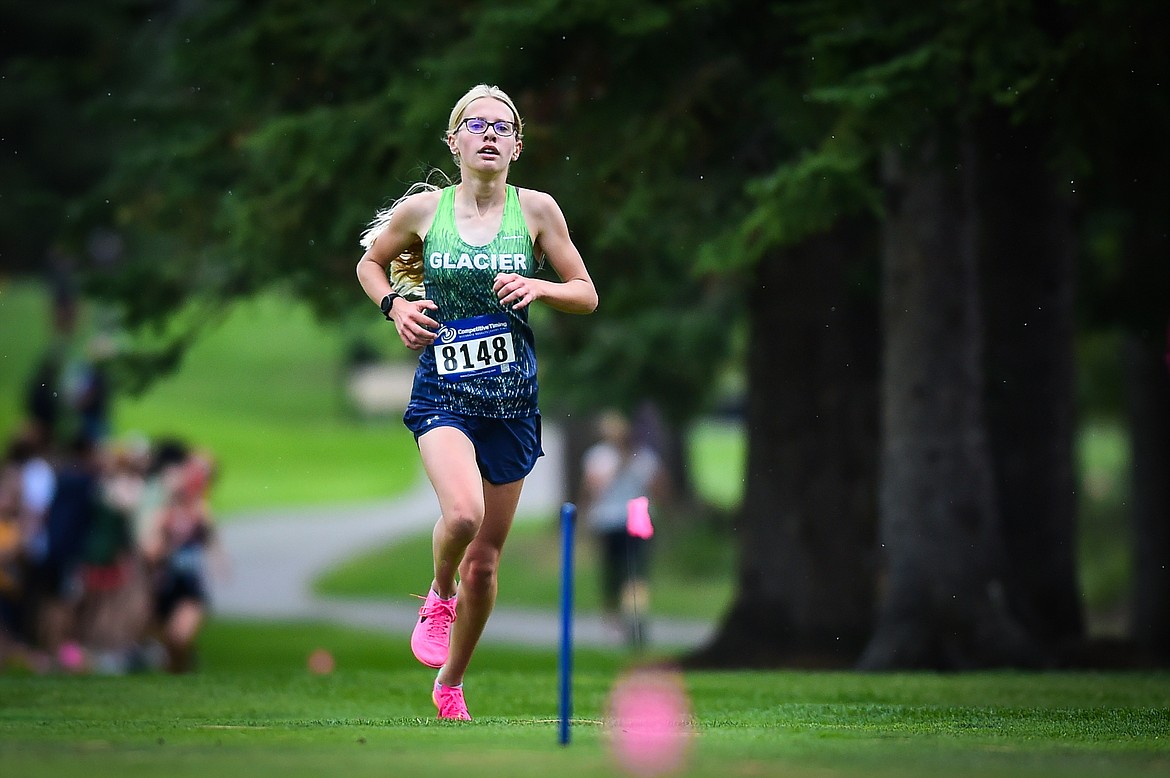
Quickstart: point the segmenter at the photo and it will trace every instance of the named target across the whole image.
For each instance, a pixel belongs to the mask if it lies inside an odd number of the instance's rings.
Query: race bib
[[[483,376],[498,375],[510,371],[516,358],[513,336],[509,328],[507,317],[503,314],[490,314],[449,322],[439,329],[433,349],[438,374],[447,381],[460,381]]]

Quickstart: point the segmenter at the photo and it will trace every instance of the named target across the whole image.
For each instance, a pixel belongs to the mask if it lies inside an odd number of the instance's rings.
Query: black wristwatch
[[[381,311],[387,320],[391,320],[390,313],[392,309],[393,301],[401,296],[395,292],[391,292],[383,298],[380,304]]]

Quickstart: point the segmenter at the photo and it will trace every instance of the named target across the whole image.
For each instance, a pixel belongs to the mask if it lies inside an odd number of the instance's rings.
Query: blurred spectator
[[[619,413],[607,412],[598,419],[600,441],[587,450],[583,458],[582,494],[578,500],[581,515],[596,538],[602,565],[601,578],[603,608],[607,619],[623,632],[632,647],[640,647],[644,644],[649,605],[648,566],[649,538],[634,536],[629,530],[631,500],[661,496],[666,478],[658,455],[649,446],[635,443],[629,421]]]
[[[23,433],[14,436],[9,443],[0,471],[0,621],[2,634],[0,652],[16,655],[27,664],[35,660],[30,647],[35,643],[34,610],[31,605],[30,567],[39,559],[43,559],[47,543],[44,522],[46,513],[55,491],[56,478],[52,467],[41,453],[39,430],[33,425]]]
[[[35,434],[47,445],[56,440],[61,424],[61,405],[58,390],[60,384],[61,360],[55,349],[45,353],[28,382],[25,398],[25,411]]]
[[[46,259],[47,273],[47,281],[51,292],[50,296],[51,316],[54,332],[58,337],[67,338],[71,336],[76,328],[79,315],[79,304],[80,294],[75,276],[73,260],[69,254],[56,245],[49,249]]]
[[[42,559],[47,552],[47,532],[45,523],[48,510],[56,492],[57,474],[48,457],[48,438],[44,437],[36,426],[32,425],[24,432],[14,437],[9,448],[9,460],[19,470],[20,484],[20,506],[21,540],[25,555],[29,560],[36,561]]]
[[[82,556],[81,573],[83,591],[77,618],[77,637],[89,653],[88,662],[93,669],[108,673],[119,673],[136,668],[139,644],[143,640],[149,618],[149,588],[132,530],[132,517],[143,492],[143,464],[130,447],[116,447],[104,457],[100,494]]]
[[[106,336],[96,336],[88,342],[84,353],[77,354],[66,362],[61,379],[61,388],[66,404],[68,429],[70,434],[79,434],[93,443],[103,443],[110,434],[109,418],[111,398],[111,391],[105,365],[113,350],[112,341]]]
[[[191,452],[183,442],[166,439],[154,448],[138,439],[107,447],[98,446],[85,435],[77,435],[56,470],[41,453],[36,433],[14,436],[0,465],[0,669],[8,657],[19,656],[21,664],[40,671],[54,666],[69,672],[117,673],[165,667],[176,672],[191,669],[194,643],[204,620],[207,605],[206,558],[214,546],[207,496],[215,472],[210,456]]]
[[[214,531],[207,496],[215,474],[213,461],[204,454],[192,454],[178,467],[168,468],[165,472],[166,499],[149,524],[143,548],[152,575],[154,616],[168,654],[168,671],[179,673],[194,669],[194,645],[207,611],[208,601],[207,577],[208,557],[214,550]]]
[[[38,556],[32,567],[37,625],[41,644],[54,653],[66,642],[73,639],[75,610],[82,593],[80,567],[87,538],[93,523],[99,495],[99,465],[96,447],[85,437],[77,436],[73,440],[56,476],[56,487],[45,518],[43,554]]]
[[[24,405],[29,424],[48,446],[58,445],[80,435],[95,443],[104,443],[110,432],[111,389],[105,365],[112,352],[112,341],[104,337],[91,339],[84,354],[69,354],[70,349],[64,344],[53,347],[42,357],[27,384]]]
[[[165,438],[158,441],[151,447],[141,495],[133,519],[133,533],[139,547],[144,546],[151,531],[155,517],[167,502],[171,484],[178,482],[179,474],[190,455],[189,447],[179,439]]]
[[[23,590],[22,549],[21,527],[22,523],[21,465],[14,459],[11,446],[4,462],[0,464],[0,668],[6,664],[9,657],[15,655],[23,641],[21,637]]]
[[[106,367],[116,342],[105,332],[85,339],[93,323],[81,319],[81,301],[69,257],[56,251],[48,257],[52,340],[27,382],[23,396],[24,428],[11,438],[0,462],[0,671],[18,653],[32,669],[48,669],[52,661],[66,671],[120,672],[168,665],[171,670],[190,669],[193,644],[204,619],[207,601],[204,564],[213,536],[206,495],[215,470],[210,457],[193,454],[182,441],[164,439],[154,446],[143,440],[111,445],[111,387]],[[156,625],[166,645],[148,639]],[[169,655],[155,662],[158,652]]]

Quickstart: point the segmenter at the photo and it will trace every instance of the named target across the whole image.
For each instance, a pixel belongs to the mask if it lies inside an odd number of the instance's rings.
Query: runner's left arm
[[[502,304],[521,309],[538,299],[556,310],[568,313],[585,314],[594,312],[598,304],[597,293],[580,253],[571,239],[566,221],[560,208],[552,197],[542,192],[525,191],[525,212],[534,235],[534,252],[545,255],[558,277],[558,281],[526,277],[510,273],[501,273],[495,278],[494,288]]]

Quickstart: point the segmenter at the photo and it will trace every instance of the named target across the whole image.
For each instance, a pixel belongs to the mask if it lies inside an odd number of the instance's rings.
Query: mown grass
[[[716,620],[725,611],[733,592],[734,547],[712,529],[699,527],[671,536],[671,528],[660,528],[652,542],[650,572],[651,581],[650,612],[654,615]],[[430,534],[422,533],[406,540],[370,550],[329,571],[313,585],[316,592],[325,596],[360,597],[413,602],[408,594],[424,589],[432,576]],[[531,519],[517,522],[506,544],[500,574],[500,606],[557,609],[560,595],[560,528],[550,520]],[[599,553],[592,537],[581,531],[575,554],[574,581],[575,608],[584,614],[601,610]]]
[[[0,674],[0,776],[333,776],[607,776],[621,774],[609,752],[610,732],[602,723],[609,691],[626,668],[621,652],[576,651],[574,735],[570,748],[556,746],[556,654],[536,649],[485,644],[477,654],[466,688],[476,723],[462,726],[436,723],[428,696],[432,673],[413,663],[405,638],[318,624],[249,624],[214,619],[200,639],[200,673],[188,676],[71,677]],[[1071,673],[1055,674],[991,673],[970,675],[816,673],[788,672],[687,672],[684,677],[695,721],[686,776],[1155,776],[1170,773],[1170,673]],[[119,400],[117,423],[122,430],[184,435],[218,453],[225,469],[216,497],[218,511],[386,497],[414,479],[418,469],[412,445],[396,420],[366,425],[339,409],[336,366],[346,339],[281,301],[261,300],[241,306],[194,348],[181,372],[138,400]],[[47,335],[37,289],[0,285],[0,431],[14,428],[20,390]],[[505,553],[529,562],[506,568],[500,601],[530,596],[554,603],[556,579],[540,566],[555,561],[553,528],[533,521],[520,530]],[[424,539],[372,554],[364,572],[346,584],[339,570],[330,585],[360,591],[374,574],[387,589],[400,574],[415,589],[429,554]],[[697,436],[723,469],[718,478],[696,478],[717,504],[734,504],[743,481],[726,475],[743,443],[708,430]],[[1121,443],[1101,435],[1083,460],[1102,474],[1116,473]],[[327,647],[338,661],[335,673],[321,677],[306,671],[306,657],[316,647]],[[663,578],[656,577],[656,611],[673,611]],[[688,615],[702,612],[693,579],[687,582]],[[577,583],[583,609],[597,592],[586,576]],[[727,560],[717,555],[695,561],[716,571]],[[593,571],[585,544],[579,570]],[[1116,480],[1107,480],[1102,500],[1115,493]],[[726,550],[727,542],[698,544]]]
[[[628,666],[605,652],[578,651],[575,655],[573,740],[567,748],[556,745],[557,663],[552,651],[492,645],[480,649],[465,687],[475,723],[461,725],[436,722],[428,695],[433,673],[413,663],[404,638],[313,624],[249,624],[213,621],[201,642],[201,672],[191,676],[66,677],[0,676],[0,763],[5,775],[22,776],[347,776],[609,776],[622,774],[610,752],[611,733],[604,723],[609,692]],[[693,671],[682,674],[694,721],[685,776],[729,778],[733,776],[1156,776],[1170,769],[1170,675],[1164,673],[972,674],[959,675]],[[317,676],[306,671],[306,656],[317,646],[332,650],[338,665],[331,675]]]
[[[1118,608],[1131,586],[1133,549],[1127,532],[1119,531],[1120,515],[1129,500],[1130,451],[1125,433],[1116,423],[1094,419],[1084,425],[1079,441],[1078,452],[1082,486],[1081,512],[1078,518],[1080,537],[1079,553],[1082,591],[1089,610],[1107,613]]]

